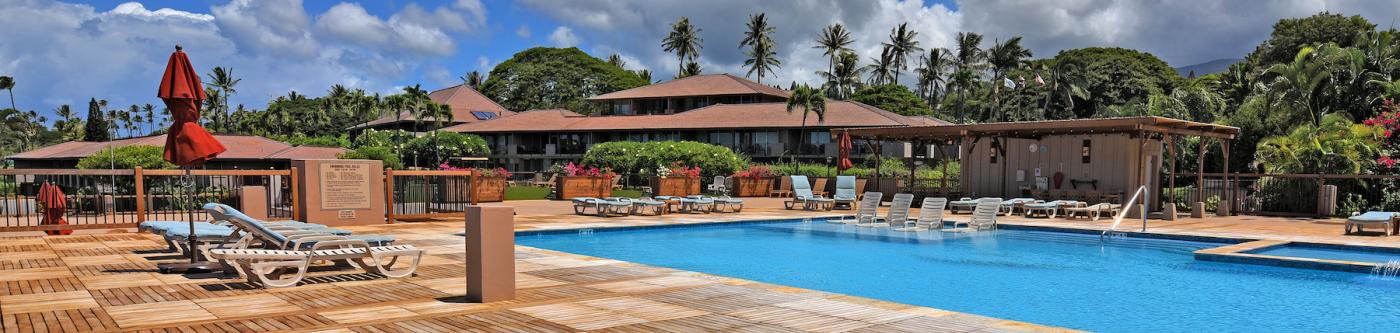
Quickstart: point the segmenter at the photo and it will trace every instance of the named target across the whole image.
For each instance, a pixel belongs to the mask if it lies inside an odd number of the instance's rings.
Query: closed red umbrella
[[[850,154],[853,147],[852,141],[848,132],[846,131],[842,131],[838,145],[839,156],[840,160],[837,166],[838,170],[844,171],[853,167],[853,163],[850,159]]]
[[[66,209],[66,196],[59,187],[46,181],[40,188],[37,200],[44,208],[41,225],[64,225],[68,224],[64,216]],[[67,235],[72,233],[72,230],[47,230],[46,233],[50,235]]]
[[[158,97],[164,101],[172,116],[173,122],[168,131],[164,154],[164,159],[182,167],[199,165],[215,157],[227,149],[199,124],[200,108],[203,101],[206,97],[198,75],[181,47],[177,46],[175,52],[171,55],[159,87]]]
[[[173,54],[171,55],[159,86],[158,97],[162,99],[172,115],[172,124],[168,131],[164,152],[164,159],[185,169],[183,183],[189,203],[195,205],[194,192],[195,183],[191,171],[194,166],[201,165],[227,149],[199,124],[200,108],[206,96],[198,74],[194,69],[181,47],[177,45]],[[190,250],[190,265],[164,265],[158,268],[163,272],[185,272],[211,270],[210,266],[201,264],[198,259],[198,251]],[[188,207],[189,231],[189,249],[198,249],[198,241],[195,232],[195,207]]]

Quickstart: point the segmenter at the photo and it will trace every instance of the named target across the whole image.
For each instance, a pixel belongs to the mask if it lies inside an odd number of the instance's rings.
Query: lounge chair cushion
[[[857,195],[856,182],[856,178],[853,176],[838,176],[836,179],[836,188],[833,194],[833,198],[837,200],[850,201],[854,201]]]
[[[1358,215],[1349,217],[1348,220],[1357,223],[1383,223],[1392,221],[1395,217],[1397,213],[1393,212],[1387,212],[1371,211]]]
[[[195,228],[193,236],[200,238],[225,238],[230,237],[233,233],[233,229],[224,226],[208,225],[211,227],[201,228]],[[174,228],[165,231],[163,236],[170,238],[190,238],[190,230],[189,229]]]

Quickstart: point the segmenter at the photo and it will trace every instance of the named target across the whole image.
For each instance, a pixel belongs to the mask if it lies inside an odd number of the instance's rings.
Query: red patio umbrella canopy
[[[176,51],[171,55],[159,87],[158,97],[162,99],[172,115],[173,123],[168,131],[164,154],[164,159],[172,163],[182,166],[200,165],[215,157],[227,149],[201,126],[198,121],[202,102],[206,97],[198,74],[181,48],[177,46]]]
[[[840,160],[837,166],[838,170],[844,171],[853,167],[853,163],[850,159],[850,154],[853,147],[852,141],[848,132],[843,130],[838,145],[839,156]]]
[[[64,216],[66,209],[66,197],[59,187],[46,181],[40,188],[37,199],[44,207],[42,225],[64,225],[68,224]],[[67,235],[72,233],[72,230],[50,230],[45,232],[50,235]]]

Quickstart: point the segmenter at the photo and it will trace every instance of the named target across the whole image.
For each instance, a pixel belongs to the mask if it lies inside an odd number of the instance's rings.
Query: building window
[[[1091,159],[1091,140],[1082,140],[1081,159],[1081,163],[1086,163],[1084,164],[1090,163]]]

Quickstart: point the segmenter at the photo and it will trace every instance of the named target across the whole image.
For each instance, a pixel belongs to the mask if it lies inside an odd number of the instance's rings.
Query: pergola
[[[877,141],[890,140],[913,143],[916,147],[953,144],[956,140],[961,146],[962,156],[971,156],[971,150],[979,140],[987,139],[999,142],[996,154],[1004,157],[1006,153],[1006,139],[1011,138],[1038,140],[1052,136],[1115,134],[1125,134],[1137,139],[1143,148],[1151,138],[1165,141],[1171,155],[1169,186],[1175,188],[1176,154],[1174,138],[1180,136],[1193,136],[1217,140],[1225,157],[1222,168],[1226,174],[1229,169],[1229,143],[1239,134],[1239,129],[1235,127],[1153,116],[1011,122],[933,126],[889,127],[840,129],[832,130],[833,137],[844,132],[855,138]],[[1198,159],[1203,165],[1207,141],[1202,139]],[[1198,184],[1204,183],[1203,168],[1198,167],[1197,174]],[[1138,149],[1138,161],[1144,160],[1144,149]],[[1139,167],[1136,178],[1143,179],[1145,175]],[[1002,175],[1005,176],[1007,163],[1002,163]],[[1198,191],[1203,197],[1204,189],[1198,185]],[[943,185],[946,191],[946,171]],[[914,174],[911,166],[911,185]]]

